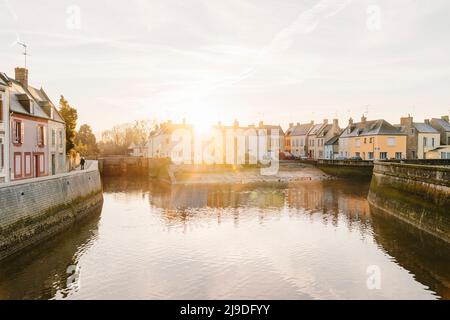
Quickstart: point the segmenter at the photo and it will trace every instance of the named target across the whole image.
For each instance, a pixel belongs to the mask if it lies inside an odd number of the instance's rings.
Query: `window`
[[[360,147],[361,145],[361,141],[358,137],[355,141],[355,145],[356,147]]]
[[[356,152],[355,155],[356,157],[360,157],[361,156],[360,152]]]
[[[45,165],[44,154],[40,154],[39,157],[39,170],[41,174],[44,174],[45,172]]]
[[[368,158],[369,160],[373,160],[374,158],[374,153],[372,152],[368,152]]]
[[[436,146],[435,145],[435,138],[432,138],[432,147]]]
[[[13,123],[13,143],[16,144],[22,144],[24,140],[24,124],[23,122],[18,120],[14,120]]]
[[[51,136],[52,146],[55,147],[56,145],[56,130],[54,129],[52,129],[52,138]]]
[[[423,140],[423,147],[426,147],[427,145],[427,137],[424,137]]]
[[[20,153],[14,153],[14,178],[20,178],[22,175],[22,154]]]
[[[31,176],[32,174],[32,172],[31,167],[32,169],[31,162],[31,153],[25,153],[24,155],[25,161],[24,166],[25,176]]]
[[[394,137],[389,137],[387,141],[388,146],[395,146],[396,144],[396,138]]]
[[[41,125],[40,125],[38,126],[37,127],[37,145],[40,147],[44,147],[45,145],[45,136],[46,138],[45,131],[45,127]]]
[[[414,135],[415,133],[415,129],[413,128],[411,128],[411,135]]]
[[[370,138],[369,141],[369,143],[373,143],[373,138]]]
[[[396,152],[395,154],[395,158],[398,160],[401,160],[402,158],[402,152]]]
[[[450,152],[441,152],[441,159],[450,159]]]
[[[380,152],[380,160],[386,160],[387,158],[387,152]]]
[[[59,130],[59,147],[62,148],[63,146],[63,134],[62,130]]]
[[[412,159],[416,159],[416,151],[412,151],[411,153],[412,155]]]

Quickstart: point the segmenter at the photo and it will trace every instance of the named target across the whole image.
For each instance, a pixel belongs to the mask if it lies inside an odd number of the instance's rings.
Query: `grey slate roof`
[[[429,125],[425,123],[413,123],[414,128],[420,133],[440,133],[430,125]]]
[[[404,135],[403,129],[400,127],[396,127],[392,125],[383,119],[378,119],[380,120],[375,120],[363,122],[355,123],[352,125],[350,133],[348,130],[349,128],[348,126],[342,133],[340,137],[342,138],[349,137],[367,136],[380,135]]]
[[[433,122],[438,124],[439,126],[445,130],[445,131],[450,132],[450,124],[446,121],[442,119],[432,119]]]
[[[340,136],[336,136],[332,138],[325,143],[325,145],[335,145],[336,143],[336,146],[339,142],[339,140]]]
[[[23,114],[27,114],[33,116],[47,119],[52,120],[63,123],[64,121],[57,109],[47,95],[43,89],[37,89],[31,86],[25,87],[18,81],[14,79],[9,77],[4,73],[0,73],[0,81],[9,82],[10,86],[9,87],[11,93],[10,98],[11,96],[10,103],[11,111]],[[19,101],[19,96],[23,98],[27,97],[33,106],[34,112],[32,115],[28,110],[27,111]],[[45,103],[49,104],[53,111],[53,119],[46,113],[42,107]]]

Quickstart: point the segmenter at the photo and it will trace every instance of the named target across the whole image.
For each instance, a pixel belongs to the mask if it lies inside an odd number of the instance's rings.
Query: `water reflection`
[[[80,258],[86,253],[96,240],[98,235],[98,223],[100,219],[101,208],[94,212],[88,217],[81,222],[77,223],[69,230],[35,247],[30,249],[25,253],[10,258],[4,261],[0,265],[0,300],[9,299],[51,299],[57,297],[66,297],[71,290],[77,290],[76,285],[67,280],[70,275],[67,271],[70,266],[78,266]]]
[[[200,299],[215,298],[331,299],[338,298],[350,299],[409,298],[424,299],[449,298],[450,250],[448,245],[429,237],[393,218],[371,210],[367,202],[368,184],[338,181],[293,183],[288,185],[256,186],[225,185],[175,186],[160,185],[144,179],[116,179],[104,181],[105,198],[103,212],[55,239],[0,266],[0,299],[27,298],[35,299],[66,298]],[[367,289],[367,266],[378,265],[382,272],[382,290]],[[81,267],[80,288],[67,287],[67,268],[70,264]]]

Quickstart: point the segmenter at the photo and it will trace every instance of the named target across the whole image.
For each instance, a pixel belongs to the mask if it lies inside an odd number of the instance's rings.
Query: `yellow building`
[[[377,160],[400,159],[406,159],[407,136],[401,129],[394,126],[384,120],[377,120],[369,121],[363,116],[360,123],[355,123],[350,119],[349,124],[340,136],[339,141],[339,156],[345,158],[360,157],[364,160]]]

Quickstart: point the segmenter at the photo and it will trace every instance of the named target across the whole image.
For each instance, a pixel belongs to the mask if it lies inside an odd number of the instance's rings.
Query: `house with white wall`
[[[9,88],[8,81],[6,75],[0,74],[0,183],[8,182],[9,180],[9,128],[9,107]]]
[[[28,84],[28,70],[24,68],[15,68],[15,78],[10,78],[4,73],[0,73],[0,93],[2,97],[3,119],[0,135],[4,139],[3,146],[3,170],[1,170],[3,176],[0,180],[7,181],[21,180],[65,172],[65,123],[43,89],[36,89]]]

